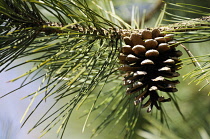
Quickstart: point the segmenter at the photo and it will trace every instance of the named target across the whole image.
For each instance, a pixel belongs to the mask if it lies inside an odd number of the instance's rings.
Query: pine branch
[[[24,74],[10,81],[12,82],[25,77],[24,81],[18,89],[20,89],[30,84],[39,79],[43,79],[38,90],[29,94],[24,98],[32,97],[32,100],[28,107],[29,110],[38,95],[45,93],[45,95],[30,113],[26,111],[22,119],[23,123],[23,127],[40,105],[49,97],[53,97],[56,101],[33,127],[30,132],[46,121],[51,120],[43,130],[43,135],[50,131],[56,124],[61,123],[59,130],[60,136],[62,138],[69,119],[75,108],[85,103],[89,100],[93,102],[91,107],[87,114],[86,122],[84,125],[85,128],[90,115],[95,111],[104,107],[104,110],[98,116],[102,115],[108,107],[113,106],[113,108],[106,117],[96,129],[93,135],[97,134],[104,130],[106,126],[115,121],[116,125],[128,113],[129,118],[124,127],[126,131],[125,138],[132,138],[135,126],[140,116],[141,106],[151,105],[149,111],[151,111],[153,104],[161,111],[161,122],[166,117],[163,113],[160,102],[165,102],[169,100],[162,97],[158,97],[158,103],[153,100],[149,100],[144,104],[140,103],[140,98],[148,96],[147,92],[154,92],[154,99],[158,96],[155,89],[151,91],[149,87],[140,91],[136,94],[125,95],[122,91],[124,87],[120,86],[122,72],[118,70],[120,66],[118,62],[119,53],[122,52],[122,45],[131,43],[125,41],[132,38],[132,35],[141,34],[146,31],[159,30],[163,36],[166,34],[173,34],[176,43],[174,45],[182,43],[190,43],[208,41],[210,37],[209,28],[210,17],[206,16],[194,19],[182,20],[177,23],[170,24],[144,29],[134,29],[114,13],[110,13],[107,9],[103,9],[99,2],[93,2],[94,6],[98,7],[99,13],[93,10],[86,1],[76,0],[72,1],[66,0],[62,1],[58,0],[45,0],[41,1],[31,0],[26,1],[18,0],[1,0],[0,7],[0,14],[2,29],[0,45],[1,72],[5,70],[10,70],[28,63],[37,63],[34,67]],[[11,63],[18,59],[27,57],[35,54],[35,58],[30,58],[10,68]],[[52,21],[41,12],[40,7],[47,11],[54,16],[56,21]],[[70,97],[66,103],[61,105],[59,110],[52,109],[63,100]],[[182,115],[178,105],[172,95],[168,94],[178,111]],[[105,92],[106,85],[116,83],[112,88]],[[138,106],[133,106],[131,99],[136,99],[137,94],[139,100],[135,101]],[[173,85],[179,82],[175,81],[164,80],[164,82],[169,82]],[[98,106],[97,103],[101,96],[105,98]],[[181,65],[172,65],[176,68],[182,66],[178,59],[176,63]],[[16,89],[0,97],[1,98],[18,90]],[[44,74],[39,75],[41,70],[45,70]],[[165,54],[170,56],[177,52],[173,50],[172,54]],[[199,77],[205,74],[201,73],[201,75],[193,75]],[[94,91],[100,87],[96,94]],[[172,87],[172,91],[177,90]],[[163,91],[166,88],[162,87]]]

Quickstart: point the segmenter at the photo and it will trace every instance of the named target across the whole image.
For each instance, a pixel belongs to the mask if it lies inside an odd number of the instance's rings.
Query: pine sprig
[[[136,29],[126,23],[114,13],[113,5],[103,5],[99,2],[92,2],[94,6],[98,7],[98,11],[92,10],[87,1],[75,0],[74,1],[66,0],[62,1],[58,0],[29,0],[25,1],[19,0],[2,0],[0,4],[1,31],[0,52],[1,72],[5,70],[10,70],[28,63],[35,63],[32,69],[9,82],[13,82],[21,78],[26,78],[20,87],[2,96],[1,98],[38,80],[43,79],[38,90],[29,94],[25,98],[31,97],[32,99],[21,121],[23,122],[22,127],[26,123],[41,104],[47,99],[51,97],[55,99],[54,103],[43,115],[29,132],[30,132],[46,121],[51,120],[45,127],[42,132],[42,136],[49,132],[55,125],[60,124],[58,132],[62,138],[68,122],[75,109],[88,101],[92,101],[92,106],[86,115],[86,121],[83,130],[87,126],[90,115],[97,110],[103,108],[97,117],[103,114],[106,109],[112,106],[112,109],[107,116],[95,130],[93,136],[98,134],[104,130],[107,125],[112,124],[118,124],[121,119],[128,114],[128,119],[124,128],[126,130],[125,137],[130,139],[134,132],[135,127],[139,117],[141,117],[140,113],[141,107],[139,106],[134,107],[130,100],[134,98],[134,95],[127,96],[121,91],[126,88],[120,87],[121,81],[119,75],[123,74],[118,71],[119,66],[117,59],[122,44],[122,38],[129,33],[141,32],[146,29]],[[175,38],[178,43],[209,41],[209,16],[200,18],[195,19],[183,18],[188,20],[182,20],[174,24],[158,26],[161,21],[158,21],[156,28],[166,34],[171,33],[175,34]],[[204,72],[199,71],[209,70],[208,61],[201,66],[203,69],[197,69],[186,76],[196,77],[194,81],[200,82],[208,78],[208,71]],[[44,96],[30,113],[28,112],[39,94]],[[117,85],[113,87],[107,93],[104,89],[106,85],[115,81]],[[28,58],[28,59],[10,68],[11,63],[20,58]],[[52,21],[40,11],[40,7],[53,16],[55,21]],[[70,99],[66,103],[62,104],[59,109],[53,109],[62,102],[66,98]],[[172,100],[181,115],[181,111],[175,99]],[[168,5],[176,6],[182,8],[184,4],[173,4],[169,3]],[[165,120],[165,115],[161,109],[161,122]],[[100,104],[96,104],[101,97],[107,97]],[[173,21],[181,17],[164,12],[174,17]],[[189,12],[193,13],[199,11],[187,8]],[[94,92],[97,88],[101,88],[96,93]],[[205,12],[201,15],[207,15]],[[174,97],[169,95],[170,99]],[[112,8],[112,12],[108,11]]]

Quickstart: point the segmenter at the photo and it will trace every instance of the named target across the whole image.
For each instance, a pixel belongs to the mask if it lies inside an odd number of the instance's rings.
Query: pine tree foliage
[[[138,23],[132,26],[128,24],[115,14],[113,5],[106,1],[68,0],[0,0],[0,35],[1,39],[0,44],[0,56],[1,72],[10,70],[28,63],[35,63],[35,66],[27,72],[9,82],[13,82],[21,78],[25,78],[20,87],[8,93],[3,94],[2,97],[12,93],[19,89],[23,88],[27,85],[32,84],[37,80],[42,79],[40,86],[36,92],[32,92],[24,98],[32,98],[30,103],[22,119],[23,125],[30,119],[36,109],[50,97],[54,98],[55,102],[35,125],[29,132],[50,119],[50,121],[43,130],[42,136],[52,129],[55,125],[60,124],[59,131],[60,138],[62,138],[71,115],[75,108],[79,107],[87,101],[93,103],[90,109],[86,114],[86,120],[84,129],[92,112],[100,109],[104,109],[98,114],[98,118],[107,108],[112,107],[107,116],[94,131],[93,135],[96,135],[102,131],[110,124],[118,124],[126,115],[128,118],[123,129],[126,130],[125,138],[131,138],[135,131],[134,130],[141,116],[141,105],[133,106],[134,95],[125,95],[125,89],[122,85],[122,72],[118,70],[119,66],[118,58],[119,50],[124,43],[122,39],[125,34],[143,30],[138,28]],[[181,44],[186,43],[192,43],[208,41],[210,36],[209,29],[210,19],[207,13],[201,11],[206,8],[204,7],[181,3],[179,4],[167,3],[157,20],[155,27],[166,34],[174,33],[177,42]],[[206,82],[205,86],[209,85],[209,55],[197,56],[190,55],[189,58],[183,59],[184,63],[194,63],[198,66],[189,73],[184,77],[193,77],[192,81],[201,82]],[[201,13],[200,18],[192,19],[169,13],[166,9],[184,10],[188,12],[195,13]],[[165,13],[172,17],[171,24],[160,25]],[[30,113],[28,112],[37,96],[44,94],[44,96]],[[167,115],[163,107],[157,114],[162,122],[166,119]],[[182,114],[177,102],[174,94],[167,94],[171,99],[178,111]],[[26,60],[12,67],[10,66],[16,59],[26,58]],[[58,109],[52,109],[58,104],[68,97],[68,102],[64,104]],[[52,20],[42,11],[47,11],[48,15],[54,16]],[[103,97],[103,101],[97,101]],[[200,7],[200,11],[195,9]],[[112,87],[106,87],[111,84]]]

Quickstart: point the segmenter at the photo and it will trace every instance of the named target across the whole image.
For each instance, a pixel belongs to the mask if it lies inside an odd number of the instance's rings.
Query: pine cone
[[[157,91],[159,90],[165,92],[177,92],[176,85],[180,82],[177,80],[171,80],[170,78],[177,77],[181,74],[175,72],[181,68],[181,61],[178,57],[182,56],[182,52],[176,49],[177,43],[173,39],[174,34],[161,34],[158,29],[155,29],[151,31],[145,30],[141,33],[133,33],[129,36],[124,37],[125,46],[122,46],[119,57],[120,63],[124,64],[118,69],[126,72],[124,79],[124,85],[128,86],[126,93],[129,94],[137,94],[134,102],[135,106],[141,102],[142,107],[149,107],[147,111],[150,112],[153,106],[160,110],[159,102],[165,102],[170,101],[170,98],[166,99],[162,96],[159,96]],[[148,99],[145,104],[143,100],[148,97]]]

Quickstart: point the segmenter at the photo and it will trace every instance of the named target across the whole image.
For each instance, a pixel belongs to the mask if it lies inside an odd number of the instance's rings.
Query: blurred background
[[[189,138],[194,139],[210,139],[210,103],[208,95],[210,87],[208,86],[201,91],[197,91],[202,87],[203,84],[196,85],[196,83],[189,84],[191,79],[184,80],[180,77],[179,79],[181,83],[177,86],[179,91],[176,94],[178,103],[180,107],[180,110],[185,117],[185,121],[176,109],[175,106],[170,103],[165,103],[163,104],[168,116],[168,124],[170,128],[162,127],[159,121],[155,120],[150,114],[145,113],[144,108],[142,114],[143,115],[142,122],[137,125],[135,139],[140,139],[144,138],[153,139],[160,139],[177,138],[185,139]],[[0,100],[0,139],[35,139],[39,138],[41,129],[44,127],[41,126],[29,134],[26,133],[40,117],[39,113],[44,113],[53,102],[53,100],[48,99],[46,103],[39,108],[28,122],[21,128],[20,120],[25,110],[30,102],[30,99],[20,100],[30,93],[36,91],[40,84],[41,80],[37,80],[33,85],[27,86]],[[145,15],[146,22],[144,27],[150,27],[154,26],[162,6],[161,1],[157,0],[112,0],[115,7],[116,14],[123,18],[126,22],[130,23],[132,11],[132,6],[139,10],[140,19]],[[85,121],[85,118],[79,118],[86,109],[92,107],[87,105],[74,112],[65,134],[64,139],[86,139],[90,138],[92,131],[91,131],[93,127],[101,122],[95,123],[86,129],[84,133],[82,133],[82,127]],[[4,72],[0,74],[0,94],[2,95],[19,87],[23,79],[17,81],[12,83],[8,82],[10,80],[22,74],[28,70],[34,65],[29,64],[10,71]],[[209,42],[186,44],[184,45],[196,56],[209,54]],[[124,123],[122,122],[111,132],[107,129],[94,139],[111,139],[115,138],[114,133],[119,131]],[[171,13],[191,18],[200,17],[200,15],[186,12],[185,11],[179,12],[171,10]],[[190,4],[198,5],[208,7],[210,8],[210,0],[204,0],[198,1],[196,0],[191,0]],[[44,139],[55,139],[57,138],[54,133],[58,130],[55,127],[51,132],[42,137]],[[192,64],[191,65],[185,66],[180,71],[180,75],[185,75],[194,68]],[[167,0],[167,2],[172,2],[189,3],[189,0]],[[184,54],[182,58],[188,57],[184,50],[180,47]],[[120,134],[118,138],[124,138]],[[15,62],[20,63],[21,59]],[[170,19],[170,15],[165,17]],[[103,120],[103,115],[99,118]],[[210,9],[206,9],[208,13]]]

